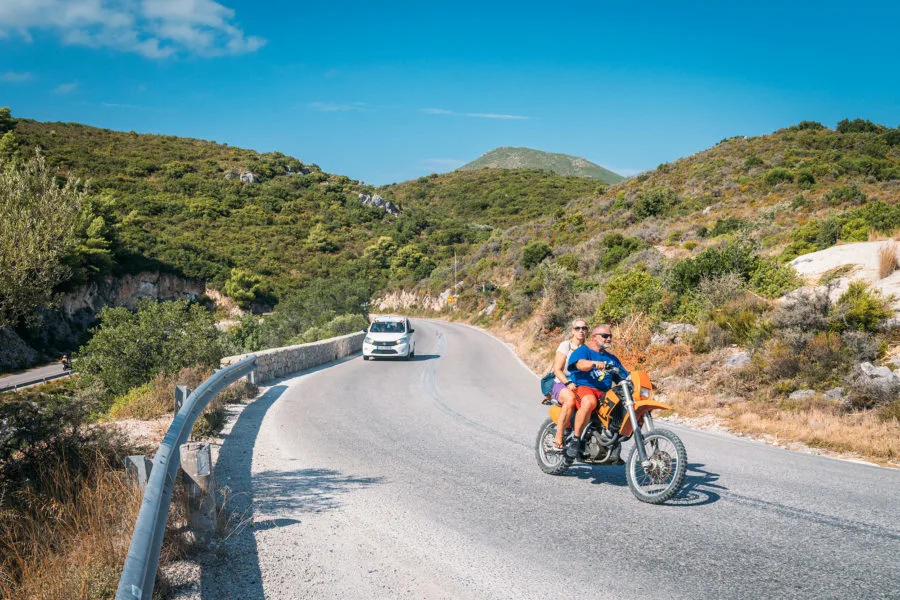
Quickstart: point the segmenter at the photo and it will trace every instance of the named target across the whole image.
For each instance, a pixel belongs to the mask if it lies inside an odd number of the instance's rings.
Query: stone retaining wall
[[[293,374],[313,367],[328,363],[361,351],[365,334],[361,332],[310,343],[260,351],[255,353],[257,357],[257,369],[256,380],[258,384],[264,385],[273,380]],[[250,354],[224,357],[221,361],[222,367],[235,363]]]

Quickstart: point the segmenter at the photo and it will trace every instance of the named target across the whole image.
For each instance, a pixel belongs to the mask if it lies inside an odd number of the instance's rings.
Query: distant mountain
[[[515,169],[529,169],[546,170],[562,175],[569,175],[595,179],[611,184],[621,181],[623,177],[583,158],[557,153],[550,153],[523,147],[499,147],[485,154],[474,161],[462,166],[457,170],[474,170],[486,168]]]

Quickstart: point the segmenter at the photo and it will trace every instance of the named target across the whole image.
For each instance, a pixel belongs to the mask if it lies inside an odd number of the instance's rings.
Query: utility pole
[[[457,256],[455,248],[454,251],[454,283],[453,294],[456,295],[458,287],[457,266]],[[456,308],[456,303],[454,303],[454,311]]]

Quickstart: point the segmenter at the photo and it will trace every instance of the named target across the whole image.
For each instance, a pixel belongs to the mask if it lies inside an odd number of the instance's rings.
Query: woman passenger
[[[575,411],[575,396],[574,391],[577,385],[569,379],[568,362],[569,357],[574,350],[585,343],[588,327],[586,321],[582,319],[575,319],[572,324],[572,336],[560,343],[554,359],[553,368],[556,378],[551,394],[554,401],[562,407],[554,440],[554,447],[560,450],[564,448],[564,432],[570,422]]]

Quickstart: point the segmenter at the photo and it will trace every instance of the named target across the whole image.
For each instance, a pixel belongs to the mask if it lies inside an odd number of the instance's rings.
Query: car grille
[[[384,348],[377,348],[372,351],[372,354],[397,354],[396,350]]]
[[[376,341],[374,344],[375,346],[382,347],[392,346],[396,345],[397,342],[391,341]]]

